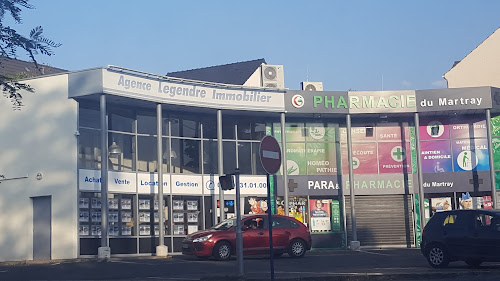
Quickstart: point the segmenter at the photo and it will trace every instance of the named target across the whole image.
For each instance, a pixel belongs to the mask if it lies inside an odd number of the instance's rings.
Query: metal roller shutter
[[[365,246],[380,247],[387,246],[410,247],[414,246],[414,234],[412,206],[412,201],[411,196],[395,195],[381,195],[377,196],[355,196],[355,213],[357,229],[357,238],[363,248]],[[352,241],[351,213],[350,208],[350,197],[346,196],[345,203],[346,218],[348,234],[348,240]]]

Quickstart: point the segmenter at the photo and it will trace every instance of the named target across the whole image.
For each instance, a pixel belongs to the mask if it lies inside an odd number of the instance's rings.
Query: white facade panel
[[[0,235],[0,261],[29,260],[33,258],[33,197],[51,196],[51,259],[77,258],[78,232],[77,211],[77,138],[75,134],[77,127],[77,103],[68,97],[68,74],[62,74],[23,81],[35,89],[35,93],[23,93],[23,106],[20,111],[14,111],[9,100],[5,98],[0,98],[0,117],[2,121],[0,125],[0,145],[2,149],[0,160],[0,174],[4,176],[0,184],[0,211],[2,215],[2,231]]]

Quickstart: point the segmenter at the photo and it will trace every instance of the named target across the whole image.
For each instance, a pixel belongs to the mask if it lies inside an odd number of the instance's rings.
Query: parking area
[[[274,260],[275,274],[275,279],[284,280],[432,280],[452,279],[456,281],[476,279],[491,280],[500,273],[500,263],[485,263],[480,269],[472,269],[462,262],[451,263],[447,269],[432,269],[418,249],[363,249],[358,252],[345,250],[323,251],[309,251],[304,258],[294,259],[286,255]],[[84,260],[80,259],[76,260],[52,261],[48,262],[4,263],[0,264],[0,280],[237,280],[238,265],[236,259],[223,262],[210,259],[201,261],[194,257],[188,257],[181,255],[174,255],[167,258],[145,257],[113,257],[107,262],[100,262],[94,259]],[[245,280],[270,280],[270,259],[265,257],[249,257],[244,260]]]

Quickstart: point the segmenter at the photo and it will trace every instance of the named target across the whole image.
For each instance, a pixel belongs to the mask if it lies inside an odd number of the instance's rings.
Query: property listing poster
[[[452,172],[452,163],[451,148],[451,144],[449,140],[439,140],[435,141],[424,141],[420,142],[421,152],[422,173],[433,173],[448,172]]]
[[[450,134],[449,129],[448,120],[442,119],[433,119],[429,120],[422,120],[419,130],[421,140],[447,139],[449,139]]]
[[[378,148],[379,170],[380,174],[389,173],[412,173],[411,156],[411,147],[409,142],[404,142],[404,145],[400,142],[378,142]]]
[[[330,205],[330,201],[326,199],[309,199],[310,213],[310,228],[312,232],[324,232],[331,231],[331,226]]]
[[[374,142],[369,142],[367,143],[352,143],[352,158],[353,174],[378,174],[377,160],[377,144]],[[348,159],[347,144],[341,144],[342,158],[342,174],[348,174],[349,172]]]
[[[484,171],[489,170],[489,165],[488,144],[486,139],[476,139],[470,140],[464,139],[466,140],[456,140],[452,141],[452,149],[454,160],[454,171]]]

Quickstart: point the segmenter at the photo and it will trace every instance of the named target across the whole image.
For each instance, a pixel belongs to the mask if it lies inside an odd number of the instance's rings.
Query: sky
[[[454,62],[462,59],[500,27],[500,0],[384,0],[304,1],[282,0],[223,1],[111,0],[31,0],[36,9],[22,9],[23,24],[14,24],[7,14],[4,22],[27,36],[35,26],[43,26],[45,37],[63,45],[54,50],[54,56],[37,56],[40,63],[73,71],[114,65],[150,73],[164,75],[169,72],[186,70],[264,58],[268,64],[283,65],[286,88],[299,90],[301,81],[323,81],[324,90],[333,91],[357,90],[362,91],[431,89],[447,87],[443,76],[452,66]]]

